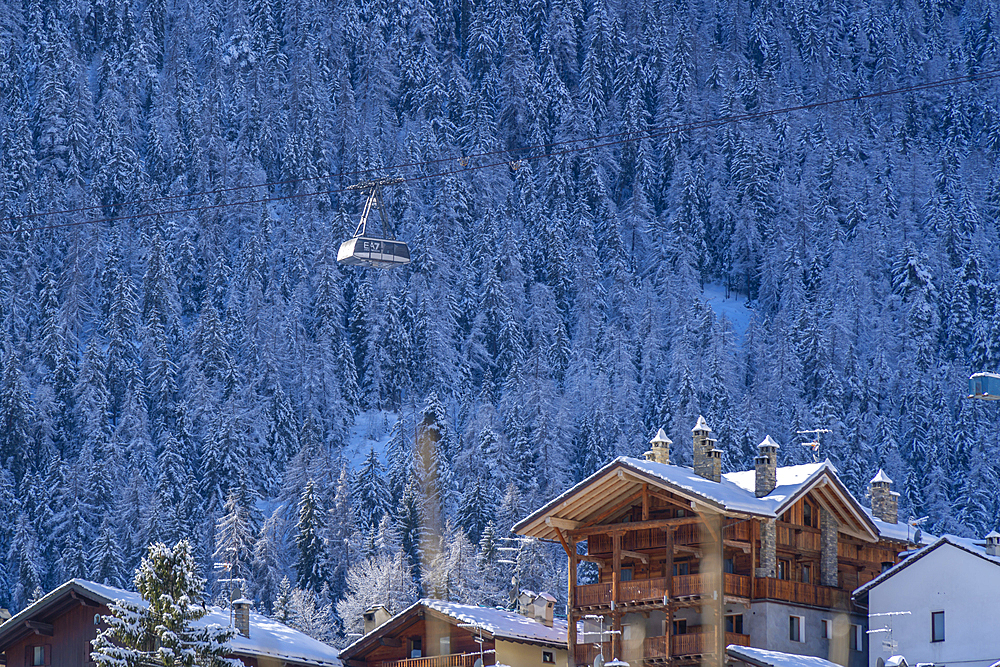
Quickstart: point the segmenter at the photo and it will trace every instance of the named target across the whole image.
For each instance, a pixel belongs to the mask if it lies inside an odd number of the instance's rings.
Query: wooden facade
[[[523,617],[514,612],[474,607],[432,600],[421,600],[392,618],[342,651],[340,657],[345,667],[471,667],[481,657],[485,666],[504,664],[527,667],[551,665],[564,667],[568,663],[565,621],[555,621],[557,627],[548,626],[536,620]],[[516,634],[505,634],[502,629],[505,625],[516,628]],[[485,615],[481,623],[470,622],[478,615]],[[532,628],[537,629],[537,636],[532,637]]]
[[[108,615],[112,598],[96,592],[94,583],[71,579],[0,626],[0,664],[4,667],[87,667],[96,664],[90,659],[91,645],[102,625],[99,617]],[[303,645],[316,641],[296,631],[290,631],[299,637],[298,641],[289,641],[288,655],[275,655],[274,641],[265,642],[266,646],[258,650],[249,645],[250,639],[239,637],[240,646],[234,646],[233,657],[237,658],[247,667],[338,667],[334,650],[326,646],[321,654],[309,655],[309,650]],[[112,592],[118,590],[101,586],[103,592]],[[309,656],[299,661],[292,655]],[[136,594],[119,591],[122,597]],[[291,629],[281,626],[285,634]]]
[[[677,483],[648,474],[651,464],[631,465],[621,458],[514,527],[520,534],[559,541],[569,560],[569,644],[574,646],[569,665],[593,665],[596,655],[650,665],[724,664],[725,645],[760,646],[739,621],[724,618],[727,608],[754,609],[757,602],[774,602],[808,608],[862,614],[852,606],[851,591],[876,576],[908,546],[905,542],[882,539],[874,523],[829,470],[817,467],[816,478],[794,490],[794,497],[769,516],[767,503],[754,512],[755,494],[750,490],[746,502],[725,502],[735,491],[727,485],[720,501],[690,488],[708,481],[692,479],[690,470],[667,465]],[[623,618],[629,615],[647,628],[641,645],[624,637]],[[828,517],[836,536],[834,556],[832,543],[825,548],[821,515]],[[590,619],[588,636],[576,637],[576,621]],[[774,572],[768,571],[762,551],[773,548]],[[767,522],[773,523],[773,547],[761,535]],[[662,618],[661,632],[647,619]],[[606,630],[602,638],[593,625],[599,621]],[[836,575],[827,571],[836,556]],[[822,585],[835,576],[838,585]]]

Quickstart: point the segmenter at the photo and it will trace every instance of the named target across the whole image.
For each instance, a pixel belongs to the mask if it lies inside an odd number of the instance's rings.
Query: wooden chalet
[[[518,600],[521,613],[430,599],[421,599],[394,617],[377,618],[383,607],[365,613],[365,635],[341,651],[340,657],[345,667],[472,667],[481,658],[485,666],[502,664],[518,667],[565,667],[567,663],[567,628],[565,620],[553,619],[553,596],[523,592]]]
[[[599,653],[605,660],[620,659],[631,665],[723,665],[726,645],[746,646],[820,657],[851,667],[866,665],[866,615],[852,604],[850,592],[897,562],[899,552],[909,547],[906,528],[895,525],[896,497],[879,474],[871,485],[876,514],[861,506],[839,479],[831,462],[777,467],[777,444],[769,437],[760,445],[755,470],[721,475],[721,451],[702,417],[694,429],[694,469],[669,464],[669,440],[660,430],[644,460],[626,457],[618,458],[513,527],[518,534],[561,543],[569,559],[569,665],[593,665]],[[583,621],[583,636],[577,633],[577,621]]]
[[[109,605],[118,599],[144,605],[142,598],[136,593],[80,579],[73,579],[63,584],[0,625],[0,664],[9,667],[86,667],[97,664],[90,660],[91,644],[101,627],[100,616],[109,614]],[[244,606],[235,601],[236,610],[232,621],[229,611],[213,607],[198,623],[215,623],[225,627],[234,622],[237,632],[231,640],[232,655],[248,667],[341,667],[337,650],[274,620],[250,611],[248,600]]]

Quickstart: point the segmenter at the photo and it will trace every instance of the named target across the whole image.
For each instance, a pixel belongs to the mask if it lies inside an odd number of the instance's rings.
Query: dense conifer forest
[[[420,593],[486,604],[505,603],[512,575],[526,588],[562,590],[566,566],[543,545],[505,541],[513,522],[619,454],[640,455],[660,426],[674,439],[673,461],[690,462],[691,428],[702,413],[719,437],[726,471],[746,468],[767,433],[779,441],[782,465],[811,460],[795,431],[826,427],[822,449],[860,500],[879,466],[895,481],[903,517],[928,515],[927,531],[981,536],[997,527],[1000,455],[998,406],[964,399],[970,372],[1000,369],[1000,84],[994,77],[879,98],[863,95],[1000,69],[1000,7],[988,0],[370,0],[3,0],[0,6],[0,476],[0,605],[16,610],[71,576],[127,586],[149,542],[190,539],[215,597],[229,595],[212,563],[225,561],[258,607],[329,641],[342,641],[369,602],[404,603]],[[364,197],[343,187],[378,175],[408,179],[386,190],[389,217],[414,254],[411,265],[390,271],[339,266],[336,249],[355,229]],[[753,313],[745,332],[707,305],[703,288],[724,289]],[[860,96],[854,101],[698,129],[685,124]],[[386,444],[353,461],[344,452],[357,426]]]

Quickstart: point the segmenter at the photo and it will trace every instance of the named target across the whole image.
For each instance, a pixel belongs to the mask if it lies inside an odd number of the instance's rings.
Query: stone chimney
[[[991,531],[986,537],[986,552],[988,556],[1000,557],[1000,534],[996,531]]]
[[[768,434],[758,446],[759,454],[754,460],[755,464],[755,495],[759,498],[768,495],[776,486],[777,451],[780,447]]]
[[[533,618],[548,627],[553,627],[554,609],[555,597],[545,591],[538,594],[533,603]]]
[[[252,604],[251,600],[244,598],[240,598],[232,602],[235,625],[237,631],[242,637],[250,638],[250,611]]]
[[[701,477],[717,482],[721,481],[721,459],[722,451],[715,447],[717,440],[711,437],[711,430],[703,416],[699,416],[696,426],[692,429],[693,437],[693,448],[694,472]]]
[[[533,617],[534,613],[533,607],[536,595],[533,591],[523,589],[518,592],[517,599],[518,613],[527,617]]]
[[[880,468],[878,472],[870,482],[870,487],[869,491],[872,505],[872,512],[875,517],[886,523],[894,524],[898,523],[898,493],[891,490],[892,480]]]
[[[392,615],[384,605],[377,605],[370,608],[363,613],[364,625],[364,634],[367,635],[384,623],[390,619]]]
[[[651,450],[644,453],[647,460],[664,464],[669,464],[670,446],[672,442],[667,436],[661,427],[655,436],[650,442],[652,446]]]

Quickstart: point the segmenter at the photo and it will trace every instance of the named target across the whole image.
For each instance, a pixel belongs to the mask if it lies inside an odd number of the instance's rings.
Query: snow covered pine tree
[[[191,546],[185,539],[171,548],[162,543],[152,544],[137,570],[134,582],[146,605],[118,601],[110,606],[111,614],[101,618],[106,627],[100,630],[94,642],[91,657],[99,667],[148,667],[155,664],[170,667],[243,667],[239,660],[224,657],[231,652],[229,642],[233,631],[214,624],[199,626],[193,625],[208,612],[199,603],[203,594],[205,582],[197,573]]]

